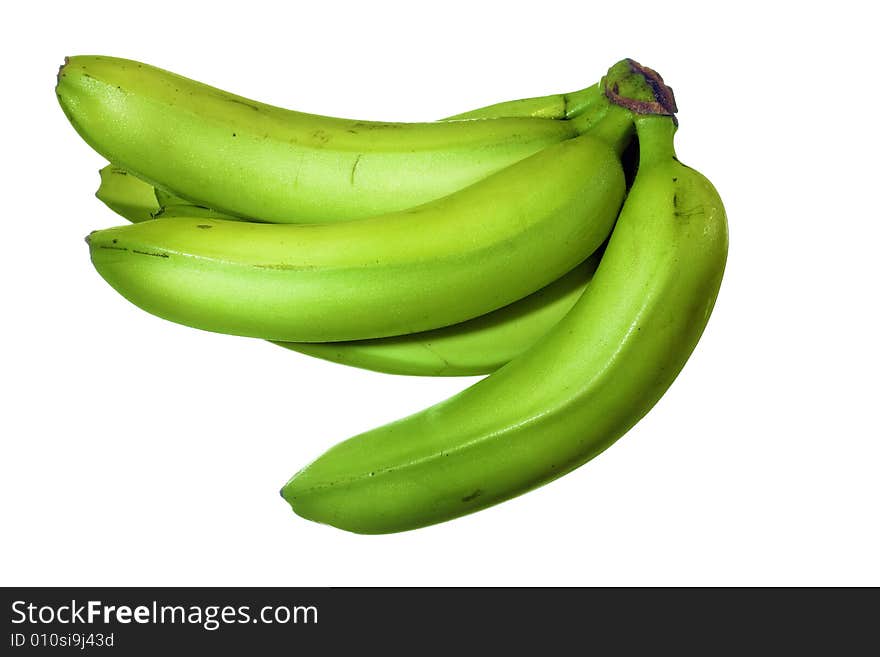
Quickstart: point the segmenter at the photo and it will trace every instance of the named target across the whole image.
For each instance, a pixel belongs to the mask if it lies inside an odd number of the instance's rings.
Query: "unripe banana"
[[[296,513],[306,518],[358,533],[398,532],[444,521],[502,502],[565,474],[599,454],[644,416],[677,376],[698,341],[714,305],[725,266],[728,240],[725,212],[717,192],[705,177],[676,161],[672,144],[675,126],[672,118],[651,116],[638,119],[641,158],[638,173],[592,283],[568,315],[528,352],[451,399],[404,419],[360,435],[339,444],[294,476],[281,491]]]
[[[553,145],[454,194],[408,210],[357,221],[322,224],[259,224],[184,217],[152,221],[93,232],[88,239],[95,269],[123,296],[147,311],[172,321],[212,331],[284,341],[315,342],[364,339],[411,333],[446,326],[485,314],[534,292],[561,276],[596,250],[610,232],[626,188],[618,152],[628,140],[632,125],[628,112],[610,105],[605,118],[587,134]]]
[[[555,143],[572,138],[584,129],[578,118],[563,121],[538,118],[510,118],[424,123],[381,123],[333,118],[281,109],[252,101],[141,63],[109,57],[81,56],[68,58],[59,71],[56,93],[62,108],[78,133],[108,160],[166,192],[228,214],[273,222],[328,222],[362,218],[400,210],[443,197]]]
[[[189,206],[194,204],[172,193],[154,187],[121,167],[110,164],[99,171],[101,182],[96,196],[116,213],[134,223],[152,218],[164,208],[172,206]],[[471,119],[521,118],[527,117],[564,120],[580,116],[589,111],[601,115],[603,99],[600,83],[580,91],[507,101],[468,111],[442,120],[447,121]],[[232,216],[215,210],[215,218],[232,218]]]
[[[391,374],[427,376],[467,376],[489,374],[526,351],[562,319],[577,301],[590,281],[602,256],[598,251],[568,273],[535,293],[488,314],[455,325],[424,332],[378,339],[341,342],[311,343],[276,342],[276,344],[301,353],[346,365]]]
[[[462,376],[488,374],[526,350],[563,317],[577,300],[592,277],[601,256],[598,251],[567,274],[531,295],[488,314],[461,323],[431,331],[380,339],[325,343],[276,342],[280,346],[312,356],[347,365],[392,374],[431,376]],[[112,207],[133,209],[130,215],[134,221],[149,218],[198,215],[210,218],[224,218],[213,211],[191,205],[181,199],[156,191],[156,199],[167,206],[160,209],[149,209],[150,196],[154,188],[130,174],[112,172],[112,165],[107,165],[107,175],[114,183],[113,189],[105,189],[103,174],[98,198],[114,198]],[[122,177],[124,185],[115,184],[116,177]]]

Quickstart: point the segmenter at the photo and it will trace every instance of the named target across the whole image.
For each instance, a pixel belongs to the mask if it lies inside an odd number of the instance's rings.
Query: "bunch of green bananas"
[[[300,516],[355,532],[384,534],[441,522],[496,504],[572,471],[605,449],[648,412],[682,369],[706,325],[718,292],[727,256],[727,223],[721,200],[709,180],[677,160],[673,146],[677,112],[671,90],[657,73],[629,59],[615,64],[600,82],[577,92],[504,102],[431,123],[383,123],[316,116],[261,104],[138,62],[106,57],[69,57],[59,71],[56,92],[63,111],[79,134],[111,163],[102,170],[98,198],[132,224],[93,232],[87,239],[95,268],[121,295],[150,313],[200,329],[270,340],[289,349],[353,366],[399,374],[442,376],[489,374],[479,382],[437,406],[342,442],[296,474],[281,493]],[[637,166],[625,171],[626,154],[637,152]]]

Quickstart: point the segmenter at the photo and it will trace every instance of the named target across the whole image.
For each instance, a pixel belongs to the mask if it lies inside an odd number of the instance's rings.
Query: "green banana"
[[[444,197],[551,145],[572,138],[590,126],[589,122],[528,117],[422,123],[380,123],[333,118],[280,109],[234,95],[154,67],[129,60],[96,56],[69,57],[59,71],[56,95],[65,114],[82,138],[110,161],[164,191],[224,213],[272,222],[328,222],[363,218],[404,209]],[[598,94],[585,90],[572,101],[577,106]]]
[[[152,218],[164,208],[171,206],[193,206],[190,202],[174,194],[152,186],[120,167],[110,164],[100,170],[101,183],[96,196],[116,213],[134,223]],[[564,120],[580,116],[589,110],[599,112],[602,99],[601,85],[597,84],[580,91],[507,101],[468,111],[442,120],[447,121],[470,119],[519,118],[527,117]],[[233,218],[227,214],[216,212],[216,218]]]
[[[380,339],[325,343],[299,343],[277,342],[280,346],[312,356],[343,364],[387,373],[429,376],[464,376],[490,373],[526,349],[568,312],[592,277],[601,256],[598,252],[553,283],[522,299],[481,317],[432,331]],[[211,211],[179,201],[156,190],[156,197],[161,205],[170,204],[152,212],[154,217],[188,216],[197,211],[204,217],[219,218]],[[120,203],[134,207],[154,188],[130,175],[125,177],[127,184],[117,196]]]
[[[134,223],[145,221],[153,218],[155,213],[159,211],[161,206],[154,193],[153,187],[137,178],[124,169],[113,164],[109,164],[99,171],[100,177],[100,185],[96,193],[96,197],[112,210],[121,216]]]
[[[574,269],[547,286],[524,298],[488,314],[458,324],[429,331],[385,338],[343,342],[309,343],[275,342],[280,346],[308,355],[343,364],[390,374],[432,376],[463,376],[489,374],[524,352],[564,317],[584,291],[598,266],[601,255],[598,251]]]
[[[93,232],[88,238],[93,265],[111,286],[139,307],[168,320],[212,331],[284,341],[317,342],[364,339],[419,332],[464,321],[507,305],[549,284],[594,252],[610,232],[626,188],[618,153],[629,140],[632,124],[629,112],[609,104],[604,117],[589,133],[553,145],[451,195],[417,207],[364,220],[323,224],[261,224],[183,217],[157,220]]]
[[[636,122],[641,155],[637,175],[593,281],[567,316],[528,352],[456,396],[426,410],[342,442],[295,475],[282,489],[282,495],[300,516],[358,533],[384,533],[408,530],[458,517],[514,497],[571,471],[603,451],[647,413],[677,376],[699,339],[712,311],[725,266],[728,240],[726,216],[718,194],[707,178],[677,161],[673,147],[674,119],[667,116],[644,116]]]

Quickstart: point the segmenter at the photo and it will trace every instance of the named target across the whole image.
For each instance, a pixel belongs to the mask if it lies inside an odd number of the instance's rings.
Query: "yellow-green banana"
[[[343,364],[386,373],[428,376],[464,376],[490,373],[524,351],[561,319],[576,301],[592,277],[601,256],[598,252],[565,275],[531,295],[488,314],[454,325],[429,331],[380,339],[325,343],[303,343],[277,342],[280,346],[319,358]],[[115,207],[135,208],[140,211],[131,214],[133,221],[154,217],[190,216],[195,212],[201,212],[203,216],[213,216],[213,211],[187,205],[185,201],[156,191],[156,198],[169,206],[155,209],[155,198],[150,207],[150,195],[154,188],[122,170],[125,186],[105,191],[103,181],[98,193],[99,198],[114,190]]]
[[[430,376],[464,376],[489,374],[526,351],[564,317],[584,291],[598,266],[601,253],[597,252],[562,277],[531,295],[488,314],[454,325],[424,332],[378,339],[340,342],[308,343],[275,342],[281,346],[304,354],[347,365],[392,374]]]
[[[410,209],[356,221],[321,224],[261,224],[186,217],[166,218],[94,232],[88,237],[93,264],[110,285],[141,308],[172,321],[212,331],[284,341],[313,342],[365,339],[418,332],[461,322],[500,308],[551,283],[595,251],[611,230],[626,187],[618,153],[629,140],[632,125],[629,113],[610,104],[603,119],[585,135],[555,144],[449,196]]]
[[[134,223],[153,218],[163,207],[194,205],[188,201],[170,192],[154,187],[123,168],[111,163],[99,171],[101,183],[96,196],[116,213]],[[470,119],[519,118],[527,117],[564,120],[580,116],[589,110],[600,115],[603,101],[601,85],[597,84],[577,92],[506,101],[468,111],[442,120],[447,121]],[[229,214],[215,212],[217,218],[233,218]]]
[[[638,173],[593,281],[568,315],[528,352],[453,398],[407,418],[360,435],[337,445],[293,477],[281,493],[300,516],[355,532],[383,533],[407,530],[455,518],[506,500],[569,472],[603,451],[647,413],[677,376],[698,341],[714,305],[727,257],[727,223],[721,200],[710,182],[696,171],[679,163],[673,151],[674,119],[663,116],[646,116],[637,121],[641,157]]]
[[[67,117],[86,142],[113,163],[166,192],[228,214],[273,222],[307,223],[352,220],[400,210],[443,197],[555,143],[572,138],[589,126],[589,121],[525,117],[421,123],[387,123],[331,118],[268,106],[135,61],[98,56],[69,57],[59,71],[56,95]],[[578,107],[600,95],[586,89],[572,101]],[[549,112],[553,117],[565,112],[565,94],[560,108]]]

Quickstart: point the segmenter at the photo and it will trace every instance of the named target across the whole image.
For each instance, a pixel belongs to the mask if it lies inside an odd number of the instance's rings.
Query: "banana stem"
[[[674,136],[677,129],[677,124],[672,116],[640,115],[634,120],[639,144],[639,167],[652,165],[664,161],[668,161],[676,158],[674,146]]]
[[[565,119],[573,119],[583,114],[593,108],[604,99],[604,92],[601,83],[597,83],[582,90],[563,94],[563,98],[565,110]]]
[[[603,99],[604,107],[584,114],[572,120],[579,134],[589,131],[590,134],[608,143],[616,152],[620,156],[631,140],[633,133],[633,116],[631,112],[619,106],[609,103],[607,99]]]

